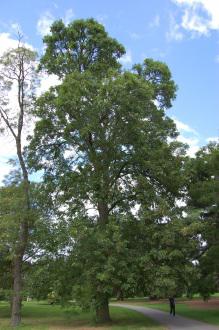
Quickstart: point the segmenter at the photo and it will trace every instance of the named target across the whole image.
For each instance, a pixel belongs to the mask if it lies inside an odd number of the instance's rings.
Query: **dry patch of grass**
[[[190,306],[195,308],[212,309],[218,309],[219,311],[219,299],[217,298],[213,298],[207,301],[199,300],[192,300],[185,302]]]

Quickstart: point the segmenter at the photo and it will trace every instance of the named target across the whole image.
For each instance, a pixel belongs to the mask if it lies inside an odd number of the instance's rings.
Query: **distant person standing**
[[[170,314],[174,316],[175,316],[175,301],[174,297],[170,296],[172,297],[169,297],[170,310]]]

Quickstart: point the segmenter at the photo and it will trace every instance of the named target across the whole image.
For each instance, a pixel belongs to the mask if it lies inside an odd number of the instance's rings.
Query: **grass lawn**
[[[165,330],[165,328],[156,324],[154,321],[148,319],[143,315],[134,311],[127,310],[123,308],[113,307],[110,308],[111,314],[113,321],[109,326],[99,326],[95,325],[93,314],[82,312],[76,308],[71,307],[67,308],[63,308],[57,305],[52,306],[45,303],[29,302],[24,304],[23,311],[22,325],[16,329],[33,330],[68,330],[72,329],[77,330],[81,329],[82,330],[97,329],[102,330],[106,329],[121,330],[125,329],[132,330]],[[0,303],[0,330],[7,330],[12,329],[9,325],[10,322],[9,317],[9,309],[7,303]]]
[[[191,305],[186,302],[176,302],[176,314],[177,314],[190,318],[202,321],[210,324],[219,325],[219,308],[214,308],[216,309],[206,307],[206,308]],[[169,306],[168,302],[157,303],[137,302],[132,301],[134,302],[125,301],[128,303],[139,305],[152,308],[157,309],[164,311],[169,312]]]
[[[219,292],[216,293],[211,296],[213,297],[217,297],[218,299],[219,295]]]

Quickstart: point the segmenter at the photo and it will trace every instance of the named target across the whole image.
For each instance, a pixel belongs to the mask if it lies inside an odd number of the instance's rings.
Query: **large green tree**
[[[164,63],[146,59],[143,64],[135,65],[132,71],[122,71],[118,61],[125,49],[115,40],[109,37],[102,26],[92,19],[75,21],[66,26],[60,21],[54,23],[51,28],[51,35],[45,37],[45,54],[41,60],[41,68],[50,74],[54,73],[62,79],[61,85],[51,89],[38,100],[35,114],[39,117],[29,149],[30,164],[33,168],[44,170],[45,189],[50,192],[51,200],[65,219],[72,219],[74,225],[78,223],[78,230],[72,232],[73,240],[73,249],[78,257],[77,261],[81,264],[81,279],[83,287],[87,287],[87,292],[96,309],[96,316],[99,321],[110,321],[108,301],[112,295],[116,280],[120,286],[122,280],[125,281],[123,274],[127,271],[137,252],[138,246],[131,257],[127,252],[126,242],[122,236],[119,224],[125,216],[137,219],[137,207],[143,203],[149,209],[154,209],[162,204],[166,209],[173,208],[177,197],[181,196],[180,187],[182,183],[180,170],[182,162],[183,148],[174,139],[177,135],[175,124],[165,113],[175,96],[176,88],[168,68]],[[134,284],[131,273],[129,277],[129,286]],[[87,211],[90,206],[94,209],[92,214]],[[114,244],[117,248],[113,254]],[[125,262],[120,264],[121,259]]]

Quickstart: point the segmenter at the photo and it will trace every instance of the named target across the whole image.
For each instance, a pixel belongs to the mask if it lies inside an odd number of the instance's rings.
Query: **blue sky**
[[[190,152],[194,153],[199,147],[206,144],[209,138],[215,138],[219,136],[219,0],[137,0],[133,1],[117,0],[106,1],[96,0],[89,1],[85,0],[76,1],[62,0],[37,0],[8,0],[0,2],[0,42],[2,50],[15,39],[15,31],[19,25],[25,36],[27,42],[37,49],[40,54],[42,50],[42,35],[48,32],[50,24],[54,19],[61,18],[67,23],[73,19],[93,17],[103,24],[110,35],[119,40],[125,47],[127,52],[122,60],[125,67],[130,67],[135,63],[142,62],[144,58],[149,57],[166,62],[171,70],[173,78],[178,86],[177,96],[172,109],[168,111],[169,115],[174,118],[181,133],[180,139],[184,142],[188,142],[191,147]],[[0,161],[8,156],[0,149]]]

